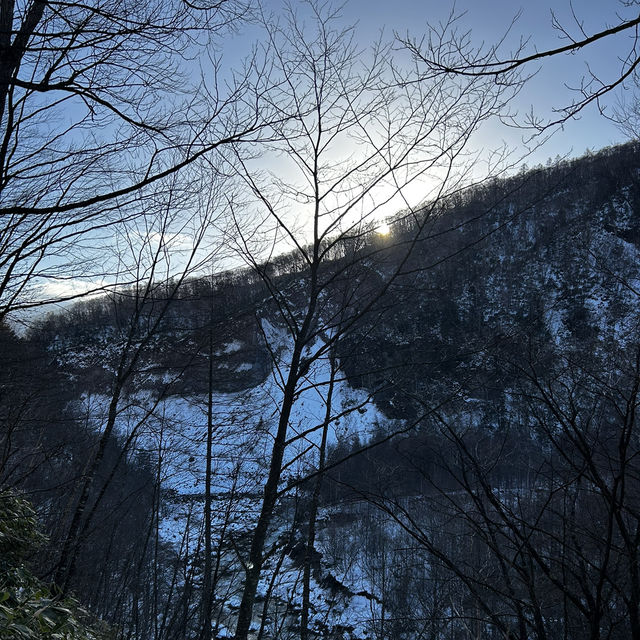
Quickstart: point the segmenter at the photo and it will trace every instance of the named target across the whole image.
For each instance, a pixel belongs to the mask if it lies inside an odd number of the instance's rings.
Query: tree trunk
[[[329,385],[325,405],[325,413],[319,454],[318,471],[309,509],[307,541],[303,563],[303,587],[300,640],[309,640],[309,625],[311,568],[316,534],[316,524],[319,500],[323,482],[323,472],[326,454],[327,436],[329,424],[331,420],[332,400],[335,376],[335,357],[332,352],[330,356],[331,369]]]

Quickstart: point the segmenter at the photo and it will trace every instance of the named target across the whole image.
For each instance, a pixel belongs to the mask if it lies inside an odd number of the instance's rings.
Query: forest
[[[640,234],[640,146],[634,143],[542,168],[459,193],[430,216],[429,229],[406,262],[402,248],[421,222],[398,215],[384,236],[372,230],[355,249],[338,249],[317,274],[325,287],[290,412],[276,500],[265,541],[250,631],[262,637],[298,637],[304,611],[309,633],[330,638],[631,637],[637,604],[638,446],[635,417],[640,371],[637,337]],[[22,337],[3,329],[2,484],[30,497],[47,537],[30,563],[35,574],[51,578],[125,638],[195,638],[208,606],[214,638],[229,635],[239,609],[251,538],[269,475],[269,445],[280,416],[293,346],[288,322],[303,310],[311,276],[293,254],[282,255],[266,281],[248,269],[186,280],[178,287],[123,288],[42,317]],[[382,297],[377,282],[401,264],[403,269]]]
[[[321,2],[290,3],[278,13],[245,0],[206,3],[104,0],[84,4],[42,0],[0,0],[0,639],[121,640],[530,640],[640,640],[640,441],[635,422],[640,386],[640,151],[637,103],[606,112],[630,141],[527,168],[525,161],[564,125],[623,86],[637,89],[637,4],[622,1],[616,24],[549,50],[483,48],[457,29],[456,17],[429,27],[428,38],[399,37],[364,49],[337,9]],[[528,64],[582,52],[622,34],[632,49],[614,77],[583,82],[575,99],[519,121],[514,105],[530,79]],[[480,148],[477,141],[500,122],[532,133],[524,148]],[[231,71],[218,55],[244,27],[258,29],[262,38]]]

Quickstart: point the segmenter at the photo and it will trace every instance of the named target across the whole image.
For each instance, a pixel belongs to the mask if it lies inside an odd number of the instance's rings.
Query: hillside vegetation
[[[206,623],[218,639],[232,636],[250,563],[251,539],[260,510],[296,336],[315,277],[323,283],[300,356],[301,384],[295,388],[274,514],[268,526],[251,627],[253,638],[443,639],[640,640],[640,442],[636,412],[640,382],[640,144],[632,143],[464,189],[416,213],[402,211],[389,221],[390,234],[367,231],[335,242],[316,275],[292,253],[250,269],[148,287],[134,286],[76,303],[65,311],[40,318],[23,336],[0,326],[0,487],[18,490],[32,502],[48,538],[28,560],[31,572],[71,593],[121,638],[164,640],[199,638]]]

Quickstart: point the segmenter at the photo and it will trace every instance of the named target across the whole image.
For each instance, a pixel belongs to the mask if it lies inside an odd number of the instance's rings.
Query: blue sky
[[[418,39],[427,32],[429,24],[435,25],[448,19],[452,11],[460,16],[456,23],[459,31],[469,32],[471,41],[477,47],[494,45],[504,37],[499,54],[507,59],[522,45],[522,56],[568,44],[567,36],[554,26],[554,18],[572,38],[579,40],[617,24],[623,19],[636,18],[640,4],[626,8],[617,0],[565,0],[529,2],[522,0],[459,0],[455,3],[443,0],[348,0],[341,5],[341,24],[346,27],[354,25],[354,37],[366,56],[366,49],[379,39],[389,41],[396,35]],[[527,154],[522,141],[531,137],[532,131],[507,126],[497,121],[484,125],[468,146],[471,170],[468,179],[483,179],[487,173],[483,160],[492,157],[490,151],[504,147],[512,151],[507,163],[507,173],[516,171],[524,163],[530,167],[561,157],[574,157],[625,141],[625,136],[616,125],[600,114],[595,105],[591,105],[556,130],[546,141]],[[570,104],[578,95],[568,87],[579,87],[582,78],[592,72],[610,82],[619,77],[622,57],[628,54],[634,42],[625,33],[595,44],[576,54],[563,54],[526,68],[527,75],[536,72],[511,105],[511,111],[517,110],[521,121],[532,109],[539,118],[558,118],[553,110]],[[417,206],[439,189],[439,174],[435,173],[403,186],[399,197],[382,205],[373,215],[381,220],[408,206]],[[238,34],[221,42],[219,51],[223,58],[223,68],[229,68],[250,51],[251,45],[265,35],[255,27],[244,27]],[[260,167],[279,174],[278,178],[295,180],[276,156],[262,156]],[[275,16],[284,13],[285,0],[262,0],[264,12]],[[288,0],[300,16],[305,16],[304,0]],[[605,107],[610,111],[615,105],[617,94],[609,94]],[[292,209],[297,217],[303,217],[298,203]],[[505,175],[492,166],[489,170],[491,175]],[[332,7],[340,3],[326,2]]]
[[[470,30],[473,42],[479,45],[494,43],[508,30],[513,19],[519,14],[517,21],[511,28],[502,50],[506,56],[517,46],[521,38],[529,39],[526,53],[562,46],[568,42],[552,25],[552,12],[571,35],[580,38],[580,25],[589,36],[618,22],[617,14],[623,17],[636,17],[640,6],[626,8],[615,0],[566,0],[529,2],[498,0],[460,0],[454,3],[441,0],[348,0],[342,7],[345,24],[356,24],[356,36],[363,46],[376,39],[381,30],[388,39],[396,33],[418,37],[426,31],[426,25],[446,19],[451,11],[462,14],[458,23],[460,30]],[[539,73],[527,84],[515,105],[521,114],[533,109],[541,116],[550,116],[552,107],[567,104],[575,95],[564,86],[577,86],[590,69],[602,77],[615,78],[620,65],[619,56],[627,53],[631,46],[629,35],[623,35],[589,47],[584,53],[560,56],[529,69]],[[529,165],[560,155],[580,156],[588,149],[594,150],[624,141],[625,137],[614,124],[603,118],[592,105],[581,113],[580,117],[569,122],[529,159]],[[503,140],[511,146],[520,145],[523,132],[496,126],[486,138],[494,141]],[[278,13],[281,6],[280,0],[266,0],[265,9]],[[617,94],[609,97],[609,110],[615,103]]]
[[[385,30],[419,35],[426,23],[441,20],[453,9],[462,15],[459,21],[460,30],[470,30],[473,43],[496,43],[509,28],[513,19],[519,14],[503,46],[505,56],[517,46],[521,38],[529,39],[526,53],[567,45],[568,41],[552,24],[552,12],[563,27],[577,39],[582,37],[580,27],[588,36],[618,23],[618,15],[627,18],[637,16],[640,6],[626,8],[615,0],[566,0],[529,2],[497,0],[461,0],[457,2],[398,0],[391,2],[366,2],[362,0],[350,0],[345,6],[345,17],[359,19],[360,27],[368,32],[385,24]],[[529,69],[540,69],[519,97],[517,107],[523,113],[533,108],[541,115],[549,114],[552,107],[567,104],[576,94],[566,89],[565,85],[578,86],[581,78],[592,70],[601,78],[615,78],[621,66],[619,56],[626,55],[632,45],[629,35],[624,34],[590,46],[582,53],[561,55]],[[581,113],[580,118],[569,122],[541,151],[541,155],[551,156],[567,154],[580,155],[588,148],[595,149],[625,140],[616,126],[598,113],[596,107],[592,106]],[[507,131],[503,134],[515,144],[519,136]],[[609,108],[615,104],[616,94],[609,97]]]
[[[503,52],[507,57],[523,38],[529,38],[526,53],[562,46],[566,42],[552,26],[551,8],[555,11],[558,20],[576,37],[580,37],[579,21],[585,33],[590,35],[618,23],[617,10],[624,17],[637,16],[640,4],[625,9],[617,0],[573,0],[574,17],[568,0],[530,2],[497,0],[459,0],[455,6],[457,12],[463,14],[458,23],[460,30],[469,30],[475,45],[495,43],[506,32],[516,14],[521,14],[504,43]],[[561,56],[540,65],[539,73],[524,87],[515,105],[520,113],[526,113],[533,107],[540,116],[550,116],[552,107],[566,105],[574,95],[564,85],[577,85],[590,68],[599,75],[615,79],[620,67],[619,56],[627,54],[632,42],[626,34],[588,48],[583,54]],[[366,49],[381,33],[389,40],[396,33],[418,38],[426,32],[427,26],[446,19],[454,4],[443,0],[348,0],[342,9],[344,25],[356,24],[355,35],[362,48]],[[543,145],[524,160],[529,167],[559,156],[580,156],[588,149],[594,150],[626,140],[618,128],[601,115],[591,106],[557,132]],[[260,34],[258,28],[244,28],[232,37],[225,37],[220,41],[218,53],[223,56],[223,68],[228,70],[246,55]],[[477,138],[478,149],[498,147],[502,143],[515,150],[515,159],[525,132],[495,123]],[[428,193],[419,182],[407,196],[413,206],[428,197]],[[276,14],[282,10],[283,0],[263,0],[265,10]],[[396,213],[402,206],[393,202],[379,215],[380,219]],[[615,104],[616,95],[610,95],[608,108]],[[57,284],[67,289],[74,284],[65,281]],[[54,296],[63,295],[58,290],[50,292]],[[631,97],[635,94],[630,89],[625,95]],[[295,6],[299,0],[291,0]]]

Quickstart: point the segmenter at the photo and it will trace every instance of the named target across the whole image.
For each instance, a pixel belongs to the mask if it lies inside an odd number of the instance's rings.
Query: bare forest
[[[0,0],[0,640],[613,640],[640,639],[640,433],[635,429],[640,389],[640,142],[638,2],[619,0],[597,30],[571,4],[569,20],[552,11],[547,26],[557,45],[533,45],[517,16],[496,42],[482,40],[456,11],[406,32],[391,27],[372,41],[344,17],[349,8],[315,0],[280,3],[264,1]],[[616,127],[624,142],[595,151],[537,162],[547,143],[585,116]],[[583,72],[550,88],[555,100],[523,111],[521,100],[539,75],[569,58],[583,61]],[[500,140],[499,126],[519,136],[518,146]]]

